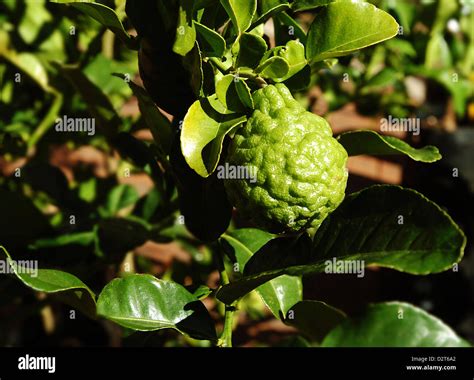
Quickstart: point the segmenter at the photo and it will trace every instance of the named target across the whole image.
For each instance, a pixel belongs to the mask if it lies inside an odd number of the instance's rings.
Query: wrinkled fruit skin
[[[256,226],[272,232],[290,232],[312,227],[317,228],[330,212],[334,210],[343,200],[348,176],[346,168],[347,153],[332,135],[332,131],[326,120],[305,110],[292,96],[289,90],[282,84],[266,86],[253,94],[255,109],[245,125],[237,131],[230,145],[227,158],[227,164],[232,166],[247,167],[247,173],[256,173],[256,179],[225,179],[226,192],[231,202],[243,217],[253,222]]]

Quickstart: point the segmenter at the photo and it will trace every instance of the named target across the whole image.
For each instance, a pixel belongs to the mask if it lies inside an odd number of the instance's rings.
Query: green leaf
[[[300,42],[306,45],[307,37],[305,32],[295,19],[291,18],[286,12],[282,12],[274,16],[275,23],[277,22],[275,30],[276,37],[275,35],[277,45],[281,45],[287,43],[290,37],[294,37],[298,38]],[[285,40],[281,39],[284,35]]]
[[[206,298],[212,294],[213,292],[213,290],[207,286],[205,285],[199,285],[192,293],[197,299],[201,300]]]
[[[429,69],[424,66],[412,67],[412,75],[417,75],[432,79],[442,85],[452,95],[455,111],[462,118],[466,112],[466,103],[469,98],[472,91],[472,86],[469,81],[461,76],[457,81],[452,80],[460,74],[453,69],[447,70]]]
[[[305,67],[300,71],[293,76],[283,82],[285,86],[289,88],[291,92],[296,92],[301,91],[306,89],[310,86],[311,82],[311,68],[309,65],[305,65]]]
[[[70,233],[51,238],[40,239],[31,244],[30,248],[35,249],[49,248],[60,247],[68,245],[73,245],[88,246],[93,244],[95,239],[95,233],[92,231],[85,231],[87,232]]]
[[[253,108],[253,100],[250,93],[250,90],[245,81],[231,74],[223,76],[217,83],[216,88],[216,95],[219,100],[227,110],[235,112],[245,112],[246,109]]]
[[[336,0],[295,0],[292,4],[292,10],[296,12],[297,11],[303,11],[317,8],[318,7],[327,5]]]
[[[123,42],[131,49],[138,50],[135,40],[126,32],[122,23],[114,10],[105,5],[87,0],[50,0],[55,3],[67,4],[77,9],[91,17],[110,30]]]
[[[240,0],[220,0],[222,5],[231,19],[233,24],[239,36],[246,31],[250,27],[253,18],[256,12],[257,2],[256,0],[248,0],[244,1]]]
[[[164,153],[168,154],[171,148],[172,136],[171,124],[167,118],[163,115],[146,91],[146,90],[131,81],[128,82],[134,94],[137,98],[140,111],[153,136],[154,140]]]
[[[421,309],[407,303],[395,302],[386,302],[388,303],[372,304],[360,315],[344,322],[329,333],[322,343],[322,347],[468,347],[471,345],[461,338],[448,326],[440,320]]]
[[[341,311],[323,302],[309,300],[305,300],[299,302],[290,308],[287,314],[284,322],[298,329],[300,333],[314,342],[319,342],[334,328],[346,319],[346,315]]]
[[[453,99],[455,111],[460,117],[464,117],[467,108],[466,105],[468,100],[472,93],[472,85],[470,81],[465,79],[461,78],[457,81],[453,81],[453,77],[458,74],[454,70],[434,70],[430,72],[427,76],[432,78],[438,82],[448,90],[451,94]]]
[[[130,89],[127,82],[137,74],[136,68],[128,64],[114,60],[105,56],[101,53],[98,53],[83,69],[83,73],[105,94],[111,99],[112,103],[118,107],[121,107],[125,99],[130,98]],[[128,74],[117,78],[116,77],[118,76],[113,74],[122,72]],[[119,80],[124,78],[126,76],[125,80]]]
[[[173,282],[160,280],[150,275],[135,274],[122,278],[118,278],[112,281],[104,288],[99,296],[97,304],[97,314],[126,328],[141,331],[153,331],[170,328],[198,339],[216,340],[216,336],[212,321],[206,309],[202,303],[182,286]]]
[[[40,32],[43,25],[51,21],[52,17],[44,5],[44,2],[38,1],[33,3],[31,2],[25,2],[24,6],[26,7],[22,16],[21,21],[18,26],[18,32],[21,37],[26,43],[30,45],[34,43]]]
[[[302,300],[302,282],[300,277],[282,276],[260,286],[256,290],[276,318],[283,318],[289,309],[298,302]],[[236,230],[222,236],[221,241],[225,240],[229,246],[224,246],[228,252],[227,252],[232,261],[237,263],[242,274],[246,264],[253,254],[259,250],[264,245],[276,237],[275,236],[259,229],[247,228]]]
[[[34,55],[30,53],[16,53],[15,51],[7,50],[0,50],[0,55],[7,59],[9,62],[28,75],[38,85],[46,92],[50,92],[54,91],[49,85],[49,77],[47,72],[42,62]]]
[[[222,179],[217,178],[217,174],[215,171],[211,176],[204,178],[191,169],[184,158],[180,145],[177,141],[173,146],[170,156],[170,160],[176,179],[176,183],[178,191],[179,208],[184,218],[187,229],[196,237],[200,240],[206,242],[212,242],[218,239],[228,228],[232,214],[232,205],[229,203]]]
[[[395,84],[397,80],[401,79],[399,73],[395,70],[391,68],[384,68],[379,72],[368,80],[360,90],[361,94],[366,94],[372,91],[376,90],[383,89],[388,86]]]
[[[173,47],[173,51],[178,54],[184,56],[193,49],[196,39],[196,30],[194,25],[193,16],[193,0],[180,0],[179,10],[178,21],[176,32],[176,36],[175,41]]]
[[[149,164],[153,174],[158,173],[161,175],[161,171],[157,165],[152,151],[148,145],[143,141],[136,138],[131,134],[126,132],[120,132],[110,140],[110,144],[118,151],[123,159],[132,161],[137,166],[143,168]]]
[[[106,136],[110,138],[116,135],[122,124],[122,121],[116,112],[108,97],[102,92],[100,88],[89,79],[80,69],[77,65],[61,65],[63,64],[53,62],[53,64],[59,71],[74,87],[84,100],[92,117],[96,120],[96,124],[104,134]]]
[[[384,45],[385,46],[390,50],[401,56],[405,55],[411,58],[412,58],[416,57],[418,53],[417,52],[414,47],[413,44],[408,41],[399,39],[392,39],[385,42]]]
[[[30,288],[36,291],[54,294],[59,299],[82,312],[93,319],[95,315],[95,295],[83,282],[73,275],[69,273],[56,270],[27,267],[19,261],[19,262],[13,260],[10,255],[4,247],[0,245],[0,249],[5,255],[8,263],[20,281]]]
[[[310,28],[308,35],[306,56],[310,61],[315,62],[324,60],[349,54],[363,48],[394,37],[398,32],[398,24],[392,16],[371,4],[363,2],[340,1],[331,3],[324,7],[319,8],[315,19]]]
[[[439,0],[438,3],[437,12],[435,20],[431,28],[432,34],[441,33],[446,27],[447,22],[451,16],[452,17],[458,8],[458,2],[449,0]]]
[[[161,34],[149,39],[145,38],[141,39],[139,58],[140,73],[146,90],[157,106],[181,120],[189,107],[196,99],[195,93],[196,88],[191,86],[191,82],[196,83],[195,79],[200,76],[200,69],[195,67],[196,71],[191,76],[189,72],[184,66],[183,57],[175,53],[170,49],[162,49],[161,46],[168,46],[167,42],[159,43]],[[188,68],[193,62],[193,60],[189,61],[189,53],[185,57]],[[196,58],[195,50],[191,56]],[[128,2],[127,4],[136,4]]]
[[[258,2],[257,10],[257,14],[259,15],[249,28],[251,30],[261,24],[266,22],[269,18],[279,13],[290,9],[290,5],[287,1],[283,0],[262,0]]]
[[[366,266],[373,264],[413,274],[422,275],[441,272],[449,269],[462,258],[466,242],[465,235],[445,211],[416,191],[395,186],[383,186],[371,187],[349,196],[342,203],[323,223],[316,233],[312,249],[308,249],[307,244],[300,239],[295,242],[289,238],[274,239],[252,256],[245,269],[245,277],[221,288],[217,295],[220,300],[229,304],[264,283],[284,274],[293,276],[308,275],[325,272],[336,260],[340,263],[348,262],[352,265]]]
[[[290,67],[288,62],[284,58],[280,57],[271,57],[260,64],[255,71],[265,78],[269,78],[275,80],[280,80],[283,78],[285,78],[289,71]]]
[[[428,69],[449,69],[452,65],[452,59],[450,49],[448,44],[445,39],[441,33],[434,33],[428,42],[425,55],[425,67]]]
[[[203,84],[204,76],[202,64],[202,57],[200,49],[197,42],[196,42],[194,46],[183,58],[183,66],[189,74],[190,82],[191,87],[196,98],[203,97]]]
[[[393,8],[399,18],[400,22],[404,29],[404,33],[409,34],[416,12],[416,8],[417,8],[415,3],[405,2],[394,1],[394,2],[389,3],[389,7]]]
[[[197,101],[190,107],[183,121],[181,139],[181,149],[188,165],[202,177],[207,177],[213,173],[218,163],[222,149],[222,145],[224,138],[231,130],[245,121],[247,117],[230,113],[222,106],[216,96],[212,96]]]
[[[105,205],[105,208],[109,216],[114,216],[121,210],[136,203],[140,197],[140,196],[135,188],[129,185],[125,184],[121,184],[116,187],[108,194]]]
[[[236,61],[236,67],[246,67],[253,68],[257,67],[264,55],[267,50],[267,45],[264,39],[257,35],[250,33],[243,33],[239,40],[239,50]]]
[[[180,170],[179,179],[182,184],[178,189],[179,193],[179,208],[185,219],[186,226],[192,234],[202,241],[209,242],[215,241],[225,232],[229,225],[232,214],[232,206],[228,201],[222,180],[217,178],[216,173],[206,178],[200,176],[190,168],[182,157],[179,158]]]
[[[100,257],[101,256],[106,257],[109,262],[116,263],[121,262],[126,254],[130,251],[144,244],[150,237],[150,233],[146,226],[136,221],[123,218],[106,218],[108,219],[103,219],[98,222],[96,248]]]
[[[385,155],[404,154],[416,161],[431,163],[440,160],[442,157],[437,147],[432,146],[428,146],[418,149],[412,147],[404,141],[391,136],[383,136],[374,131],[366,130],[354,131],[344,133],[338,136],[338,141],[346,150],[349,156],[353,156],[365,154],[372,155]]]
[[[197,34],[199,43],[202,53],[208,57],[223,57],[226,46],[225,40],[220,34],[204,25],[195,21],[195,25],[198,35]]]
[[[280,82],[285,81],[299,72],[307,65],[307,61],[305,57],[305,48],[303,44],[295,40],[293,40],[288,42],[285,46],[278,50],[278,56],[285,59],[289,63],[289,68],[288,72],[283,78],[279,78],[275,81]]]

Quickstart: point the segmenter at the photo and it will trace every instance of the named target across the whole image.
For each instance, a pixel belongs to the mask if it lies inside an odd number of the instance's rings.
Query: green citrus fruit
[[[234,168],[236,173],[247,174],[236,179],[227,177],[224,182],[229,199],[243,217],[252,221],[256,226],[273,232],[296,231],[310,227],[317,228],[330,212],[334,210],[343,200],[347,181],[347,172],[346,168],[347,152],[332,135],[332,131],[326,120],[305,110],[292,96],[289,90],[283,84],[267,85],[253,94],[255,110],[244,126],[237,131],[230,145],[226,162],[227,167]]]

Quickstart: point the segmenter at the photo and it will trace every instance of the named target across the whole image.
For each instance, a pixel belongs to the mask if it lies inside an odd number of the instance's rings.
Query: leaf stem
[[[232,347],[232,341],[233,325],[234,317],[236,310],[235,303],[231,305],[225,305],[224,327],[221,335],[218,341],[217,345],[220,347]],[[218,248],[217,261],[218,268],[220,273],[221,287],[230,283],[229,276],[225,268],[223,253],[219,246]]]
[[[218,345],[221,347],[232,347],[232,340],[233,326],[234,316],[236,309],[234,306],[226,306],[224,325],[224,329],[220,338],[219,341]]]
[[[238,77],[247,78],[254,81],[261,89],[269,84],[261,77],[252,70],[245,70],[239,69],[237,72]]]
[[[209,57],[208,59],[210,63],[218,69],[221,73],[226,74],[229,72],[229,69],[225,67],[224,63],[219,59],[215,57]]]
[[[27,144],[28,150],[27,156],[30,157],[34,154],[35,146],[38,142],[47,132],[54,124],[54,121],[57,117],[61,108],[63,104],[63,96],[59,93],[54,90],[50,91],[54,96],[52,104],[46,115],[31,136]]]

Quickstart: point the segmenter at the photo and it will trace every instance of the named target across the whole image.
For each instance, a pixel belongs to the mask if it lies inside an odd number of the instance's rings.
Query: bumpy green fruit
[[[255,109],[245,125],[237,131],[230,145],[226,161],[229,168],[247,168],[239,171],[256,175],[238,179],[226,178],[224,183],[229,199],[243,217],[250,220],[257,226],[273,232],[298,231],[305,228],[318,227],[328,214],[334,210],[343,200],[347,179],[346,161],[347,153],[332,135],[332,131],[326,120],[305,110],[292,96],[289,90],[282,84],[265,86],[253,94]]]

